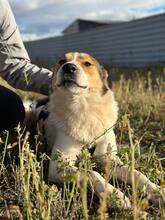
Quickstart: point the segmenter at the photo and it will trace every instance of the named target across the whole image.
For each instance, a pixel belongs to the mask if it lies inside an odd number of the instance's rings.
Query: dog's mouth
[[[56,86],[61,87],[69,87],[75,85],[80,88],[85,89],[88,87],[86,86],[85,86],[78,84],[75,80],[71,79],[66,79],[64,80],[59,84]]]

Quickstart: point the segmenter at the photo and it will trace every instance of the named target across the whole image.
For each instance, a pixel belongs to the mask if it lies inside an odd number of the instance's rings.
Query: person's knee
[[[25,115],[25,110],[21,99],[17,94],[6,88],[2,86],[0,86],[0,133],[5,130],[13,131],[13,130],[18,124],[19,123],[23,123]]]

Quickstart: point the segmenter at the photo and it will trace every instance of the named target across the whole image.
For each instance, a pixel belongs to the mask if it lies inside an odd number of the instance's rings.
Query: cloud
[[[8,0],[11,4],[14,13],[18,24],[21,30],[22,34],[25,40],[31,39],[42,38],[46,36],[51,36],[60,34],[63,29],[76,19],[79,18],[108,21],[113,20],[129,20],[133,18],[138,18],[148,16],[156,13],[165,12],[165,5],[164,0],[115,0],[74,0],[70,1],[66,0],[23,0]]]

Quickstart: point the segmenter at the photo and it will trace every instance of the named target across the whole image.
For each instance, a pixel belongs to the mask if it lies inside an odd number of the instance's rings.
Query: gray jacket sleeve
[[[0,0],[0,76],[4,79],[11,85],[16,88],[28,91],[32,91],[48,95],[51,82],[52,72],[48,70],[43,68],[39,68],[39,67],[31,63],[28,55],[23,43],[11,9],[7,0]]]

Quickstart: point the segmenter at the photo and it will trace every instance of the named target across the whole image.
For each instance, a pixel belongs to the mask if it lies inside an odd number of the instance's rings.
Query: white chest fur
[[[48,143],[48,147],[49,145],[51,149],[51,154],[52,158],[53,156],[57,150],[59,150],[63,153],[64,157],[69,158],[72,160],[76,159],[76,155],[79,154],[83,144],[82,144],[76,140],[72,137],[67,134],[64,129],[58,126],[53,120],[51,116],[50,116],[45,126],[45,130]]]
[[[60,150],[63,154],[65,158],[67,158],[71,160],[75,160],[77,155],[79,154],[83,145],[84,144],[82,144],[71,137],[64,131],[63,130],[59,128],[60,129],[56,130],[55,139],[53,144],[52,145],[52,157],[54,153],[55,155],[56,150]]]
[[[51,112],[48,118],[46,128],[46,135],[48,142],[48,144],[51,148],[51,159],[57,150],[60,150],[66,158],[72,161],[76,159],[76,157],[80,152],[84,143],[85,144],[89,143],[102,134],[108,129],[114,125],[117,119],[117,104],[114,100],[113,94],[110,90],[105,97],[97,97],[97,95],[87,97],[83,96],[78,96],[72,97],[64,96],[58,92],[54,93],[51,97],[49,109],[50,113]],[[115,141],[115,137],[112,128],[111,131],[99,141],[98,141],[95,155],[102,153],[106,153],[107,147],[109,142],[116,151]],[[56,169],[57,164],[55,161],[51,161],[49,167],[49,180],[53,181],[58,179],[58,175]]]
[[[55,155],[58,149],[61,153],[62,152],[63,157],[69,161],[72,165],[75,160],[76,160],[76,156],[81,153],[80,152],[82,148],[83,144],[80,143],[71,137],[64,131],[60,128],[55,127],[55,125],[50,126],[50,123],[49,126],[47,128],[46,133],[47,137],[48,145],[51,146],[51,159],[49,165],[49,173],[48,177],[49,181],[53,182],[60,181],[61,179],[60,175],[57,171],[57,163],[54,159]]]

